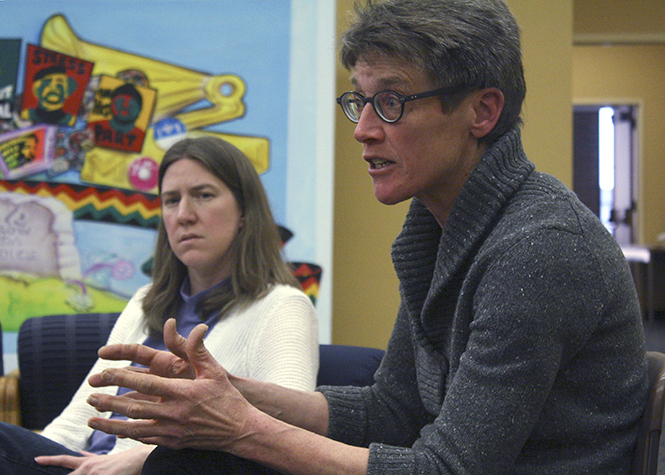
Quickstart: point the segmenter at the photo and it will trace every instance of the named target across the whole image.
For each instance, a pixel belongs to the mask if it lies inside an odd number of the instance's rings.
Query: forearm
[[[295,475],[366,475],[370,449],[356,447],[340,443],[275,419],[263,413],[258,413],[249,425],[247,435],[233,445],[232,454],[272,467],[276,470]]]
[[[251,379],[237,377],[229,375],[230,381],[251,404],[263,412],[283,422],[323,436],[327,435],[328,429],[328,404],[324,395],[318,392],[293,390],[274,384]]]

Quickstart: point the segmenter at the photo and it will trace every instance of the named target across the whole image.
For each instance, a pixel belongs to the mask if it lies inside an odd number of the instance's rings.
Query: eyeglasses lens
[[[362,98],[359,94],[352,92],[346,92],[342,97],[342,107],[345,113],[350,120],[354,122],[358,122],[361,113],[364,105]]]
[[[377,114],[383,119],[388,122],[393,122],[399,119],[402,113],[402,104],[398,96],[394,93],[390,91],[383,91],[374,96],[373,105]],[[366,99],[358,93],[352,92],[346,92],[341,99],[341,104],[345,113],[350,120],[357,123],[364,107]]]
[[[390,91],[383,91],[376,95],[374,99],[374,105],[377,110],[377,113],[385,120],[389,122],[393,122],[399,119],[402,113],[402,104],[398,96],[394,93]]]

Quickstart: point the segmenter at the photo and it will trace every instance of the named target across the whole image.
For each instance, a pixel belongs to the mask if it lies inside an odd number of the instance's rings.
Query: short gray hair
[[[470,90],[494,87],[502,91],[505,98],[503,111],[495,127],[482,141],[490,143],[521,122],[520,115],[526,91],[522,61],[519,26],[503,0],[387,0],[380,2],[369,0],[365,6],[356,5],[357,19],[341,37],[339,46],[341,62],[349,70],[353,69],[358,60],[376,55],[406,61],[427,75],[437,87],[456,86],[464,88],[464,95],[453,98],[453,102],[442,101],[445,110],[452,110]]]

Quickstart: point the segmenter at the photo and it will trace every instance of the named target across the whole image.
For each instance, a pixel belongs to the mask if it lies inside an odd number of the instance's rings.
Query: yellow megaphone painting
[[[244,116],[245,111],[244,96],[247,86],[240,77],[232,74],[212,75],[178,66],[139,55],[84,41],[77,36],[63,15],[57,14],[47,19],[41,34],[41,47],[93,63],[91,86],[107,77],[147,90],[155,91],[150,118],[140,152],[130,152],[96,145],[87,152],[81,172],[81,179],[87,182],[148,192],[156,191],[156,171],[166,149],[175,141],[186,136],[205,134],[218,136],[234,144],[247,155],[259,173],[265,172],[269,166],[269,142],[267,138],[247,135],[229,134],[204,129]],[[91,87],[88,96],[84,97],[84,106],[93,102],[95,91]],[[200,103],[208,104],[201,108]]]

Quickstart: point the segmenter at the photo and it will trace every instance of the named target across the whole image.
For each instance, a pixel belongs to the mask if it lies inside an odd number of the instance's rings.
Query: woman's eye
[[[391,97],[387,97],[385,101],[385,106],[389,108],[394,108],[399,106],[400,102],[397,98],[390,96]]]
[[[181,196],[174,193],[169,193],[161,196],[162,207],[163,206],[173,206],[178,204],[181,198]]]

